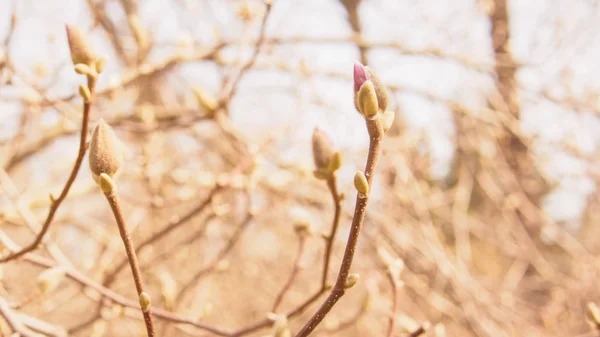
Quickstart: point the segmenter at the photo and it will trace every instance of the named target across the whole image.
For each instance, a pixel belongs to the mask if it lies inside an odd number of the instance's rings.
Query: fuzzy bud
[[[356,189],[360,194],[367,195],[369,192],[369,186],[368,181],[365,175],[362,171],[357,171],[354,177],[354,185]]]
[[[79,64],[85,64],[90,66],[94,66],[95,56],[93,51],[90,47],[87,38],[83,34],[79,28],[73,25],[66,25],[66,29],[68,40],[71,56],[72,61],[74,65]]]
[[[369,69],[366,71],[368,71],[371,77],[371,81],[373,82],[373,86],[374,86],[377,99],[379,108],[383,111],[384,111],[388,108],[389,102],[389,96],[387,90],[378,77]]]
[[[358,281],[360,277],[359,274],[350,274],[346,280],[344,284],[344,289],[349,289],[353,287]]]
[[[358,93],[357,98],[357,103],[359,110],[363,116],[369,118],[377,114],[379,107],[376,92],[374,85],[372,81],[366,81],[361,87]]]
[[[330,163],[334,154],[334,150],[333,143],[326,133],[317,128],[313,131],[312,142],[312,147],[314,163],[317,170],[327,171]]]
[[[103,173],[111,177],[115,175],[121,166],[122,162],[122,156],[119,142],[112,129],[104,120],[100,120],[92,134],[89,153],[89,163],[92,174],[96,181],[102,173]]]
[[[58,287],[65,276],[66,272],[63,267],[56,267],[48,269],[43,272],[38,276],[37,281],[40,291],[44,294],[48,294]]]
[[[386,132],[390,129],[393,124],[395,118],[395,114],[393,111],[389,110],[385,110],[380,116],[379,118],[384,131],[385,132]]]
[[[141,308],[143,312],[148,312],[151,303],[151,299],[150,295],[145,292],[143,292],[139,294],[139,303]]]

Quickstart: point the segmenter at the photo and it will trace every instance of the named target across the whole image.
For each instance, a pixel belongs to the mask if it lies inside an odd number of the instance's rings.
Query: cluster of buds
[[[103,71],[105,64],[105,58],[101,57],[97,57],[90,45],[87,38],[84,35],[79,28],[73,25],[66,25],[66,29],[70,52],[75,71],[80,74],[84,74],[90,76],[95,76]]]
[[[101,57],[97,57],[93,50],[90,46],[87,39],[81,31],[76,26],[70,25],[66,25],[66,29],[67,35],[71,58],[73,63],[75,72],[87,76],[88,80],[88,85],[80,85],[78,89],[80,94],[86,103],[90,102],[94,88],[93,84],[98,75],[104,70],[105,64],[105,58]]]
[[[389,105],[389,96],[387,90],[382,84],[378,77],[366,66],[357,62],[354,66],[353,76],[354,78],[354,101],[356,109],[367,119],[371,119],[378,118],[382,125],[384,132],[387,132],[393,123],[394,119],[394,112],[387,109]]]
[[[101,119],[93,130],[90,146],[89,155],[89,164],[93,179],[99,183],[103,191],[107,193],[114,189],[114,184],[112,180],[118,172],[121,166],[123,161],[121,149],[121,145],[118,140],[112,129],[105,121]]]
[[[319,179],[324,180],[331,178],[336,171],[342,166],[343,156],[341,152],[335,150],[332,141],[327,134],[320,129],[316,128],[313,133],[312,140],[312,149],[315,168],[314,173],[315,177]]]

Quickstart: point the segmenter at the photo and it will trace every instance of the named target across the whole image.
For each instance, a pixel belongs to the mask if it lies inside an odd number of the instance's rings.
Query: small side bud
[[[145,292],[143,292],[139,294],[139,300],[140,306],[143,312],[148,312],[151,303],[151,299],[150,295]]]
[[[86,75],[90,75],[94,72],[92,72],[92,68],[86,64],[80,63],[79,63],[74,66],[74,71],[79,74]]]
[[[72,61],[74,65],[81,64],[85,64],[90,66],[94,66],[95,56],[93,51],[90,47],[87,39],[80,30],[76,26],[70,25],[66,25],[66,29],[67,35],[70,51]]]
[[[393,124],[395,118],[395,114],[393,111],[389,110],[385,110],[380,116],[379,118],[383,128],[384,132],[386,132],[390,129]]]
[[[354,177],[354,185],[356,189],[359,193],[364,195],[368,195],[369,191],[369,185],[367,179],[365,175],[362,171],[357,171]]]
[[[91,92],[88,86],[83,84],[81,84],[78,89],[80,95],[81,95],[85,102],[89,102],[91,100],[92,96]]]
[[[105,57],[101,57],[97,59],[95,63],[95,70],[97,74],[98,74],[102,73],[105,67],[106,63],[106,59]]]
[[[105,193],[111,193],[115,190],[116,186],[112,178],[103,172],[99,177],[99,184],[101,188],[101,190]]]
[[[95,178],[99,177],[103,172],[111,178],[115,175],[121,166],[122,162],[122,156],[119,142],[112,129],[104,120],[100,120],[92,134],[89,153],[89,165],[92,173]]]
[[[41,293],[46,294],[50,293],[58,287],[64,278],[66,273],[65,269],[62,267],[57,267],[48,269],[43,272],[38,276],[37,281]]]
[[[346,280],[344,284],[344,289],[349,289],[356,285],[360,277],[359,274],[350,274]]]
[[[343,159],[343,154],[340,152],[338,151],[333,154],[333,155],[330,162],[329,169],[330,172],[334,172],[338,170],[342,165]]]
[[[375,89],[372,81],[368,81],[363,84],[358,93],[357,104],[362,115],[369,118],[377,114],[379,108]]]
[[[325,171],[328,169],[334,153],[334,149],[332,141],[327,134],[318,128],[315,128],[312,138],[312,147],[314,163],[317,170]]]

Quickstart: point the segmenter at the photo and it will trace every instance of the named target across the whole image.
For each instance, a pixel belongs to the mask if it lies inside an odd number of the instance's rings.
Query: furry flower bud
[[[93,131],[90,145],[89,156],[89,165],[93,176],[96,181],[98,181],[100,175],[104,173],[110,177],[114,176],[122,165],[122,155],[119,142],[112,129],[104,120],[101,119]]]
[[[329,165],[334,155],[334,149],[332,141],[327,134],[320,129],[316,128],[313,133],[312,140],[312,147],[314,163],[317,170],[323,171],[327,171],[329,169]]]
[[[90,66],[94,66],[95,59],[95,55],[93,51],[90,47],[87,39],[83,34],[79,28],[73,25],[66,25],[66,29],[68,40],[71,56],[72,61],[74,65],[79,64],[85,64]]]

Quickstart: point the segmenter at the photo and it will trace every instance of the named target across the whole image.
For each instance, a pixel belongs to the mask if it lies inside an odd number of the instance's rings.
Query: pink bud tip
[[[371,77],[365,66],[359,62],[354,63],[354,69],[353,73],[354,79],[354,92],[358,92],[364,82],[371,79]]]

